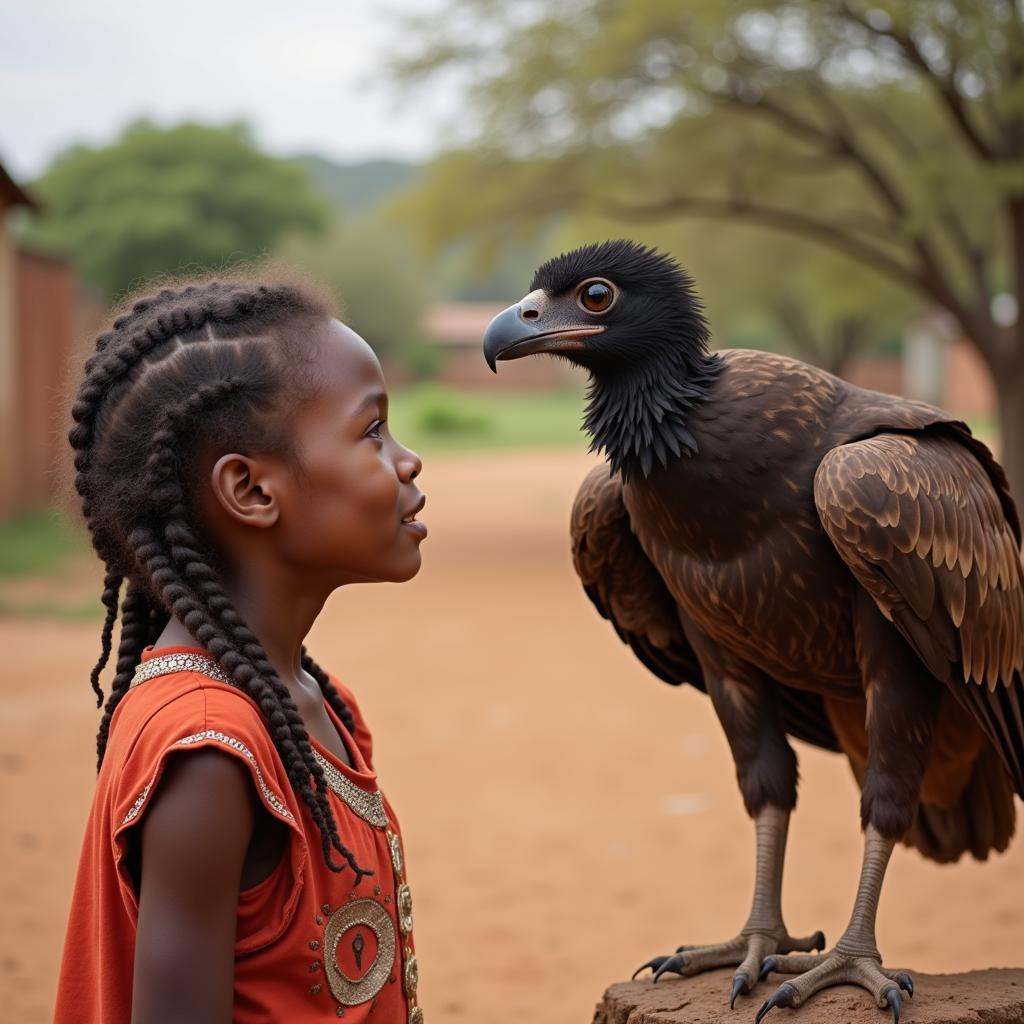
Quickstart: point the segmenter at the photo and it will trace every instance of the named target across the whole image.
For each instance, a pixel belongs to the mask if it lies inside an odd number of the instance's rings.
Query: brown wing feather
[[[958,698],[970,709],[999,750],[1019,792],[1024,793],[1024,581],[1016,522],[1006,511],[1007,494],[997,493],[995,475],[952,434],[882,434],[832,449],[821,462],[815,477],[815,499],[821,521],[843,560],[936,677],[949,684]]]
[[[572,511],[571,528],[573,562],[584,589],[601,615],[610,621],[620,638],[632,648],[642,663],[664,681],[677,685],[687,682],[705,691],[701,668],[681,628],[676,604],[630,528],[629,517],[622,501],[621,480],[603,465],[590,472],[579,489]]]
[[[706,693],[701,667],[682,629],[676,603],[653,564],[649,561],[633,531],[622,498],[621,480],[604,466],[598,466],[586,477],[577,495],[571,517],[573,562],[584,589],[601,615],[610,621],[620,638],[630,646],[641,662],[659,678],[675,686],[687,682]],[[784,727],[789,734],[833,752],[840,749],[821,698],[817,694],[780,687],[780,700]]]

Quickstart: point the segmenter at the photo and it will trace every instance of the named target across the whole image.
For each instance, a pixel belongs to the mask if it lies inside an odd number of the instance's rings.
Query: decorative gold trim
[[[388,827],[388,821],[384,808],[383,799],[379,790],[366,791],[352,782],[314,748],[314,757],[323,770],[328,787],[347,804],[356,815],[375,827],[384,828]]]
[[[201,673],[219,682],[229,685],[234,685],[232,681],[224,672],[216,661],[210,656],[193,653],[179,653],[156,656],[140,663],[129,685],[129,689],[158,676],[172,673],[189,671]]]
[[[244,743],[217,730],[205,730],[178,740],[175,745],[190,745],[209,739],[215,740],[228,746],[242,754],[250,763],[254,769],[259,786],[266,801],[270,807],[283,817],[289,820],[294,820],[294,816],[280,797],[270,789],[265,780],[254,754]]]
[[[408,935],[413,930],[412,901],[412,894],[408,884],[402,883],[398,890],[396,900],[396,908],[400,929],[403,935]]]
[[[178,739],[173,745],[190,745],[208,739],[214,739],[241,753],[252,765],[261,791],[268,805],[281,816],[288,820],[294,820],[294,816],[283,801],[267,784],[254,754],[244,743],[217,730],[207,730]],[[153,784],[152,779],[142,790],[122,820],[122,825],[130,824],[141,811]]]
[[[331,916],[326,927],[324,940],[326,973],[330,989],[335,999],[344,1006],[354,1006],[372,999],[388,980],[395,960],[397,940],[393,922],[384,907],[373,899],[365,898],[349,903],[337,909]],[[358,980],[349,978],[340,968],[337,957],[337,948],[342,935],[356,925],[364,925],[374,932],[377,942],[377,954],[368,971]]]
[[[401,841],[398,835],[389,829],[386,832],[394,871],[397,876],[401,877],[404,870],[404,861]]]
[[[404,970],[404,982],[406,992],[410,999],[415,997],[418,986],[418,963],[416,958],[409,947],[407,949]]]
[[[423,1010],[418,1006],[414,1006],[410,1008],[408,1018],[408,1024],[423,1024],[424,1018]]]

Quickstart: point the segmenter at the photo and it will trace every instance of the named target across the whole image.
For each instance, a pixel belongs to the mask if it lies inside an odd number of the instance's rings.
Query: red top
[[[289,845],[271,876],[239,895],[235,956],[233,1024],[326,1022],[343,1016],[349,1024],[418,1024],[423,1015],[416,1004],[417,967],[413,951],[411,903],[396,816],[379,790],[372,766],[372,738],[350,692],[332,679],[355,718],[354,735],[327,709],[354,762],[350,768],[311,739],[331,788],[329,797],[340,835],[360,865],[375,872],[352,887],[353,872],[333,873],[324,862],[318,831],[303,801],[296,797],[255,701],[227,683],[213,660],[201,648],[172,647],[146,651],[131,687],[116,710],[88,821],[73,894],[56,1001],[55,1020],[59,1024],[130,1024],[138,901],[125,862],[130,830],[137,829],[151,803],[169,756],[209,747],[241,760],[266,811],[291,828]]]

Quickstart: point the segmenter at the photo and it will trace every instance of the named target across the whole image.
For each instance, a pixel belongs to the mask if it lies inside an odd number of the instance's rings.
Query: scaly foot
[[[759,1024],[773,1007],[798,1007],[819,990],[838,984],[858,985],[871,993],[880,1009],[890,1009],[895,1024],[899,1023],[901,1008],[901,989],[912,997],[914,988],[912,979],[908,972],[891,970],[883,967],[879,956],[856,952],[842,952],[842,940],[837,948],[824,956],[773,955],[765,958],[757,980],[765,979],[769,973],[796,973],[800,976],[784,983],[761,1005],[754,1022]]]
[[[724,943],[702,946],[680,946],[674,955],[654,957],[635,971],[633,978],[648,967],[652,970],[654,983],[666,973],[689,977],[705,971],[726,966],[739,966],[734,976],[730,998],[730,1009],[740,993],[749,993],[757,979],[758,970],[765,958],[775,953],[785,954],[797,951],[805,952],[824,949],[825,939],[821,931],[804,938],[793,938],[782,928],[770,931],[744,930],[740,935]]]

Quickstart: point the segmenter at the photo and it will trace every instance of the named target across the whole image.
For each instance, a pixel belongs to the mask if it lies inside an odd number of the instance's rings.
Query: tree
[[[311,276],[335,295],[343,320],[363,337],[379,355],[404,358],[420,339],[422,317],[429,297],[407,247],[399,233],[377,218],[335,224],[324,238],[314,240],[288,239],[279,251],[280,258]]]
[[[128,127],[114,144],[99,148],[76,146],[57,157],[34,187],[46,209],[32,229],[32,241],[72,254],[84,279],[110,296],[118,295],[145,279],[185,269],[201,269],[261,256],[288,231],[318,231],[326,221],[328,205],[314,190],[307,171],[288,162],[267,156],[257,151],[244,126],[213,127],[190,123],[164,129],[143,121]]]
[[[684,5],[655,0],[600,0],[506,6],[494,0],[454,0],[446,18],[432,18],[433,36],[420,53],[401,62],[406,77],[454,68],[472,73],[467,123],[477,126],[473,146],[444,156],[434,182],[475,184],[496,232],[534,216],[583,207],[635,224],[685,218],[751,223],[815,243],[876,272],[914,297],[948,312],[991,369],[999,400],[1003,461],[1019,495],[1024,487],[1024,321],[993,315],[993,298],[1006,291],[1024,305],[1024,15],[1017,0],[774,0],[705,0]]]

